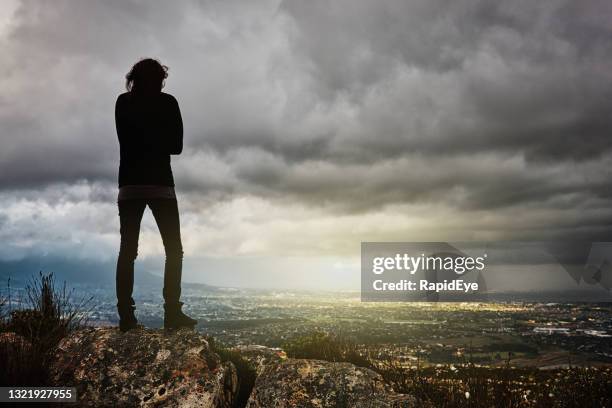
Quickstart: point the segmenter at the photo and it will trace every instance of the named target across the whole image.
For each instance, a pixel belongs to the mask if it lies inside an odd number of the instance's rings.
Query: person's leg
[[[194,327],[197,321],[185,315],[181,310],[182,303],[180,303],[183,250],[181,241],[179,213],[176,199],[151,199],[148,203],[153,213],[160,231],[165,250],[166,258],[164,274],[164,282],[163,295],[165,303],[164,306],[164,328]]]
[[[146,205],[145,200],[122,200],[118,202],[120,222],[121,243],[117,262],[116,277],[116,283],[117,305],[120,317],[129,317],[133,316],[134,301],[132,297],[134,278],[134,262],[137,256],[138,243],[141,221]]]
[[[182,269],[183,251],[180,232],[180,222],[177,201],[174,199],[150,199],[148,203],[152,211],[161,235],[166,255],[164,274],[164,281],[163,296],[166,304],[178,304],[181,292],[181,283]]]

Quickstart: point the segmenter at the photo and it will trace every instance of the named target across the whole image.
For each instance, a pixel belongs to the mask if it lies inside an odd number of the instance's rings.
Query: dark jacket
[[[177,101],[172,95],[161,92],[157,95],[143,96],[130,92],[119,95],[115,108],[115,117],[117,133],[120,145],[119,186],[130,185],[155,185],[174,186],[170,156],[172,154],[181,154],[183,146],[183,125],[180,111]]]

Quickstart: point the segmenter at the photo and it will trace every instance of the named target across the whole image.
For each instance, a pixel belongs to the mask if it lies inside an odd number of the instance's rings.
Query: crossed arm
[[[179,105],[175,98],[165,93],[161,111],[157,113],[158,117],[145,110],[130,109],[124,93],[117,100],[115,107],[115,118],[117,134],[121,147],[127,151],[138,152],[156,152],[174,155],[182,154],[183,146],[183,124]]]

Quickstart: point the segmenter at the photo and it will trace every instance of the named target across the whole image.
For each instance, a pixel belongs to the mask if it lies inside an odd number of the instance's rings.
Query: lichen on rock
[[[116,328],[87,328],[73,333],[60,343],[52,369],[52,381],[59,386],[76,386],[80,406],[206,407],[231,407],[236,393],[237,381],[235,367],[229,362],[222,362],[217,354],[212,352],[204,336],[187,329],[171,332],[149,329],[136,329],[123,334]]]
[[[350,363],[300,359],[288,359],[276,364],[267,364],[259,375],[247,404],[247,408],[265,408],[270,407],[287,408],[291,407],[310,408],[336,407],[367,408],[386,408],[413,407],[417,406],[414,397],[393,392],[378,373],[366,368],[358,367]]]

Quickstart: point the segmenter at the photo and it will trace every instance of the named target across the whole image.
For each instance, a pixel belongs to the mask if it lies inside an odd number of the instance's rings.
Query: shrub
[[[343,337],[335,336],[322,332],[314,332],[310,334],[292,339],[283,344],[282,348],[284,349],[288,357],[295,358],[317,359],[335,362],[349,362],[358,366],[368,368],[374,368],[369,357],[360,351],[355,343]]]
[[[0,373],[0,385],[47,385],[49,378],[48,367],[57,345],[65,336],[85,323],[86,314],[82,312],[91,299],[81,301],[75,304],[71,302],[72,292],[67,292],[65,283],[61,288],[56,288],[53,273],[45,275],[41,271],[37,277],[30,279],[25,288],[27,309],[14,310],[8,313],[2,312],[2,323],[0,327],[0,364],[3,368]]]

